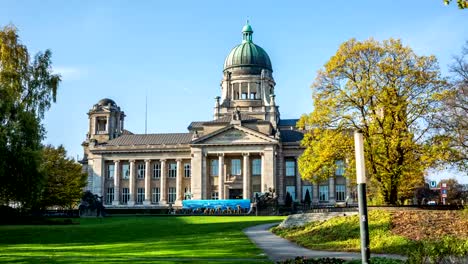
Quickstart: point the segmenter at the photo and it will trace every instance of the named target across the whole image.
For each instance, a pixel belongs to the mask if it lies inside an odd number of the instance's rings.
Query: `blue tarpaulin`
[[[250,209],[250,199],[232,199],[228,200],[184,200],[182,201],[183,209],[192,209],[192,210],[200,208],[216,209],[220,208],[221,210],[225,210],[228,206],[232,209],[236,209],[238,205],[243,209]]]

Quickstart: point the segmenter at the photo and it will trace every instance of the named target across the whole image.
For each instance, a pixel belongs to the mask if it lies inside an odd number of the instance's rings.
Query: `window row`
[[[297,165],[296,160],[292,159],[286,159],[285,164],[285,175],[288,177],[295,177],[296,175],[296,171]],[[345,164],[343,160],[337,160],[335,163],[335,174],[336,176],[340,176],[344,175],[345,169]]]
[[[233,175],[240,175],[242,174],[241,163],[241,159],[231,159],[230,162],[230,174]],[[261,159],[252,159],[251,168],[251,175],[256,176],[262,175],[261,174]],[[211,176],[218,176],[219,170],[219,161],[215,159],[216,160],[211,160],[210,168],[211,174]]]
[[[159,186],[151,189],[151,203],[159,203],[161,194]],[[145,199],[145,188],[137,188],[136,199],[135,204],[142,204]],[[121,196],[120,199],[120,203],[127,204],[130,199],[130,195],[129,188],[122,188]],[[170,204],[176,201],[176,187],[168,187],[167,200]],[[107,204],[111,204],[115,197],[114,188],[110,187],[112,188],[107,188],[106,192],[106,196],[105,203]],[[190,191],[190,187],[185,187],[184,191],[184,199],[190,199],[191,195]]]
[[[136,167],[136,177],[139,179],[144,179],[146,172],[146,163],[137,163]],[[159,179],[161,176],[161,163],[154,163],[151,167],[152,170],[151,173],[153,179]],[[177,163],[168,163],[167,174],[169,178],[176,178],[177,172]],[[123,179],[129,179],[130,175],[130,164],[125,162],[122,166],[122,175],[121,173]],[[115,171],[115,164],[107,164],[106,169],[106,178],[113,178]],[[184,163],[183,166],[184,171],[183,172],[184,177],[188,178],[191,177],[191,163]]]
[[[319,185],[318,192],[318,199],[320,202],[324,202],[329,201],[329,186],[327,185]],[[335,185],[335,200],[338,201],[345,201],[346,197],[346,186],[344,185],[339,184]],[[305,185],[303,186],[302,187],[302,195],[301,199],[302,201],[306,200],[306,196],[308,191],[310,200],[312,200],[313,196],[313,192],[312,185]],[[286,186],[286,192],[290,194],[292,199],[295,201],[297,200],[296,193],[296,186]]]

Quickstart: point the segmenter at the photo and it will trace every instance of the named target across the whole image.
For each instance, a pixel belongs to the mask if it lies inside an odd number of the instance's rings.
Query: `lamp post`
[[[368,264],[370,257],[369,237],[368,220],[367,205],[366,196],[366,183],[365,168],[364,151],[363,136],[361,131],[354,131],[355,147],[356,167],[358,194],[358,201],[359,209],[360,225],[361,251],[362,263]]]

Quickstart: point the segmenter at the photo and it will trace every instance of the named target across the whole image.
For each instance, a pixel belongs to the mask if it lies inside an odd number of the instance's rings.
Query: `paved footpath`
[[[330,257],[340,258],[346,260],[361,259],[360,253],[342,252],[336,252],[312,250],[299,246],[296,244],[275,235],[268,230],[272,227],[278,225],[278,223],[274,223],[270,224],[266,224],[250,227],[243,230],[244,232],[257,246],[263,250],[270,260],[275,261],[279,261],[288,259],[292,259],[298,256],[303,256],[311,258]],[[386,257],[400,259],[406,259],[403,256],[386,254],[370,254],[374,257]]]

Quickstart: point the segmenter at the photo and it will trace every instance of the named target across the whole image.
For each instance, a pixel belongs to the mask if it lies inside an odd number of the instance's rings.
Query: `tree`
[[[304,179],[317,183],[325,180],[332,175],[336,167],[336,160],[341,159],[347,162],[346,177],[354,177],[354,147],[352,130],[361,130],[364,136],[366,164],[369,188],[373,192],[372,199],[388,204],[395,204],[413,195],[413,188],[424,181],[424,172],[428,167],[435,166],[436,162],[447,158],[450,149],[446,141],[433,142],[431,133],[434,129],[429,122],[432,115],[440,109],[441,102],[449,90],[446,80],[441,77],[436,58],[432,56],[418,56],[408,47],[403,46],[400,40],[392,39],[380,42],[371,39],[362,42],[352,39],[343,44],[318,73],[318,77],[312,87],[313,91],[314,110],[311,114],[303,116],[298,124],[299,128],[308,129],[309,133],[303,138],[302,145],[307,148],[299,160],[299,170]]]
[[[43,208],[53,206],[57,206],[70,209],[74,207],[79,202],[86,184],[87,174],[83,173],[81,165],[66,156],[66,151],[62,145],[57,148],[49,145],[42,150],[42,159],[41,170],[46,177],[46,183],[41,198],[41,205]]]
[[[41,141],[44,135],[44,130],[41,123],[44,113],[50,106],[52,101],[55,101],[57,89],[60,81],[60,76],[51,73],[51,53],[48,49],[43,53],[38,53],[31,63],[27,48],[20,41],[15,27],[10,25],[0,29],[0,157],[0,201],[6,204],[10,202],[16,202],[24,208],[31,208],[38,199],[45,176],[39,172]]]
[[[457,5],[459,9],[464,9],[468,8],[468,1],[464,0],[457,0]],[[444,4],[447,5],[448,5],[453,1],[451,0],[444,0]]]
[[[450,161],[459,168],[460,171],[468,172],[468,87],[468,40],[463,47],[461,55],[454,57],[454,63],[451,65],[450,70],[453,75],[452,81],[451,83],[455,89],[447,96],[443,102],[443,107],[440,112],[436,113],[434,116],[434,121],[435,125],[439,130],[439,137],[449,141],[450,146],[453,150]]]
[[[460,185],[456,179],[450,178],[452,179],[441,180],[438,187],[440,188],[444,183],[446,187],[446,189],[445,187],[447,194],[446,192],[447,197],[445,199],[447,204],[460,204],[462,200],[467,198],[463,190],[463,186],[461,184]]]

